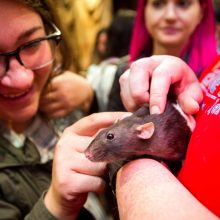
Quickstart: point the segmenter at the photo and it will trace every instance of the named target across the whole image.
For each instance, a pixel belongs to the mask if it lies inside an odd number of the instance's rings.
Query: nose
[[[172,3],[169,4],[168,3],[165,9],[165,12],[164,13],[166,18],[172,20],[172,19],[176,19],[177,15],[177,10],[176,6]]]
[[[1,79],[1,84],[5,86],[17,88],[21,89],[26,87],[30,85],[32,82],[34,78],[34,76],[33,71],[30,70],[25,68],[16,58],[17,57],[10,57],[9,61],[8,62],[8,68],[5,74]]]

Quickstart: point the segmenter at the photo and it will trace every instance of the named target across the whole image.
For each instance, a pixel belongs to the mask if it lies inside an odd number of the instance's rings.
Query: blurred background
[[[52,9],[61,17],[61,22],[63,22],[66,29],[64,34],[68,35],[69,44],[74,52],[77,62],[77,66],[73,68],[78,72],[80,71],[84,76],[88,67],[91,63],[92,56],[94,48],[95,40],[96,36],[100,29],[105,28],[109,26],[114,16],[120,11],[122,11],[121,14],[125,13],[127,16],[131,10],[134,14],[135,12],[137,1],[135,0],[71,0],[47,0]]]

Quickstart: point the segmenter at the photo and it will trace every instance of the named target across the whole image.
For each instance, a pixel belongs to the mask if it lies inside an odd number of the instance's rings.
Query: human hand
[[[69,71],[65,71],[64,73],[53,78],[44,92],[41,97],[40,110],[45,113],[48,117],[53,118],[58,118],[64,116],[72,111],[77,108],[81,108],[85,113],[89,110],[93,97],[93,92],[92,88],[85,78],[81,76]]]
[[[161,55],[163,56],[154,56],[147,58],[143,58],[133,63],[129,69],[120,77],[121,94],[124,106],[130,111],[134,111],[138,106],[149,101],[151,113],[160,113],[164,111],[167,95],[171,85],[174,93],[178,100],[180,105],[185,113],[190,114],[196,113],[199,109],[199,104],[202,100],[203,97],[201,88],[196,76],[192,70],[179,58],[171,56]]]
[[[105,171],[106,165],[105,163],[92,162],[85,157],[84,152],[93,138],[91,137],[94,135],[102,128],[109,126],[114,123],[115,120],[121,117],[125,113],[108,112],[110,113],[97,113],[83,118],[70,127],[64,130],[63,134],[57,144],[55,150],[51,185],[45,197],[45,205],[51,213],[59,219],[75,219],[86,200],[88,192],[102,192],[105,187],[105,182],[101,177]]]
[[[178,180],[161,162],[147,158],[142,158],[140,159],[134,160],[126,164],[118,171],[116,181],[116,195],[120,220],[137,220],[141,219],[162,220],[168,220],[172,219],[179,220],[193,219],[206,220],[218,220],[220,219],[216,216],[201,203],[199,201],[186,187],[178,181]]]

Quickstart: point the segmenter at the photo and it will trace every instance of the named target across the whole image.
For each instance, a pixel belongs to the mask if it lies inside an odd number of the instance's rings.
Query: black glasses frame
[[[53,28],[54,28],[55,32],[46,36],[33,40],[30,41],[25,43],[20,46],[15,50],[10,52],[2,53],[0,53],[0,56],[5,56],[6,58],[5,73],[8,70],[9,66],[9,58],[12,57],[16,57],[16,58],[21,65],[25,65],[22,62],[22,61],[19,54],[21,50],[32,45],[39,43],[40,41],[53,39],[54,41],[55,39],[56,44],[60,44],[59,43],[61,39],[61,32],[54,23],[50,23]]]

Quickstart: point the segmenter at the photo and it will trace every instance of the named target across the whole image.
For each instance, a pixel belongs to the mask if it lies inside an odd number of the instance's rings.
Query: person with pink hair
[[[172,3],[173,1],[155,0],[139,0],[139,4],[137,9],[137,13],[130,50],[130,61],[132,62],[138,58],[142,52],[144,56],[159,55],[173,55],[184,59],[196,74],[200,74],[202,70],[209,65],[216,55],[215,22],[212,1],[206,0],[181,1],[177,0]],[[197,8],[193,6],[197,4]]]
[[[129,67],[131,63],[139,58],[146,57],[153,55],[172,55],[183,59],[192,69],[198,77],[201,73],[211,62],[217,54],[217,44],[215,36],[215,24],[213,6],[211,0],[194,0],[190,1],[186,0],[139,0],[137,8],[137,11],[130,48],[130,57],[129,62],[118,68],[110,95],[108,110],[113,111],[124,110],[124,107],[121,101],[120,94],[120,88],[118,80],[121,74]]]
[[[173,56],[159,55],[137,60],[131,66],[120,78],[121,92],[122,100],[128,111],[133,111],[141,105],[148,102],[151,114],[160,114],[164,111],[168,95],[170,88],[177,98],[182,110],[188,115],[195,115],[196,125],[187,148],[186,156],[179,172],[174,175],[165,163],[147,158],[143,158],[131,161],[122,166],[117,173],[116,194],[120,215],[120,220],[134,220],[138,219],[165,220],[169,219],[182,220],[190,219],[209,220],[220,220],[220,182],[219,173],[220,165],[219,161],[220,157],[219,137],[220,129],[220,56],[217,56],[203,72],[198,80],[191,68],[179,58]],[[163,144],[157,146],[161,148]]]

